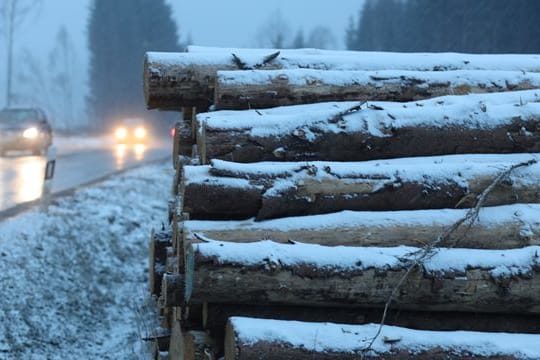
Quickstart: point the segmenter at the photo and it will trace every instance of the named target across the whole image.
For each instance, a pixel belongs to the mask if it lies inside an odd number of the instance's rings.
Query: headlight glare
[[[115,134],[116,138],[122,140],[126,138],[127,136],[127,132],[126,128],[121,127],[116,129]]]
[[[39,133],[38,129],[34,127],[33,127],[26,129],[23,133],[23,137],[27,139],[35,139],[38,137]]]
[[[142,127],[137,127],[135,130],[134,134],[137,139],[142,139],[146,137],[147,133],[146,129]]]

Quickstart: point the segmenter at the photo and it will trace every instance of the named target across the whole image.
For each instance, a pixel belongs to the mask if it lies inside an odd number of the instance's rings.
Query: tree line
[[[358,18],[351,20],[346,32],[346,46],[352,50],[424,52],[430,51],[439,52],[443,51],[477,53],[540,53],[540,23],[537,18],[540,14],[540,1],[536,0],[372,0],[366,0]]]
[[[98,129],[108,128],[121,119],[130,117],[159,118],[161,114],[146,111],[142,88],[142,73],[144,54],[148,51],[181,51],[176,24],[172,17],[171,7],[162,0],[94,0],[91,7],[88,35],[90,55],[90,69],[89,80],[90,92],[87,102],[94,125]]]

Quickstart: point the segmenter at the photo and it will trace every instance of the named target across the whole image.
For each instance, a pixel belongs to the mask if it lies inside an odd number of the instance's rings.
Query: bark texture
[[[530,73],[526,76],[521,73],[473,71],[432,72],[388,71],[369,72],[365,71],[320,71],[304,69],[300,70],[287,70],[217,71],[214,105],[217,110],[233,110],[265,108],[332,101],[392,101],[407,102],[447,95],[464,95],[472,93],[485,93],[524,90],[538,88],[540,84],[538,74]],[[504,81],[513,77],[517,80],[514,82]]]
[[[490,185],[505,167],[502,162],[489,164],[470,163],[469,171],[461,172],[461,163],[452,165],[441,158],[439,164],[435,158],[412,159],[409,165],[402,159],[380,163],[380,171],[376,163],[339,163],[287,164],[272,171],[259,170],[265,168],[257,164],[241,167],[222,162],[214,162],[212,167],[185,167],[183,181],[184,211],[189,213],[194,220],[244,219],[254,217],[259,220],[296,216],[331,213],[345,210],[366,211],[385,211],[452,208],[467,208],[474,204],[477,195]],[[509,178],[495,188],[486,199],[485,206],[493,206],[517,203],[538,203],[540,199],[540,185],[532,180],[540,171],[540,165],[534,164],[525,169],[516,171],[516,176]],[[346,167],[347,170],[334,171]]]
[[[324,307],[369,307],[382,308],[392,292],[409,268],[406,263],[390,268],[386,265],[360,269],[336,268],[330,265],[321,268],[308,260],[285,264],[270,257],[265,261],[255,264],[244,261],[241,253],[235,260],[219,259],[201,252],[201,246],[193,246],[188,249],[184,283],[184,303],[261,304]],[[537,298],[540,288],[540,267],[534,265],[531,271],[509,276],[496,275],[495,269],[470,266],[465,271],[450,269],[431,272],[419,267],[410,273],[394,300],[394,305],[406,310],[453,311],[499,313],[540,314],[540,308]],[[242,252],[241,247],[237,246],[235,251]]]

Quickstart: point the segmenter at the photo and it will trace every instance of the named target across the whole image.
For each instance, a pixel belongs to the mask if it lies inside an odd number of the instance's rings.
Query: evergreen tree
[[[540,53],[540,23],[535,19],[540,13],[540,1],[536,0],[405,0],[366,0],[357,23],[352,22],[346,30],[346,44],[349,49],[362,50],[407,51],[451,51],[481,53]]]
[[[91,9],[90,21],[88,27],[90,56],[90,94],[88,100],[88,106],[96,128],[105,128],[117,119],[127,117],[157,117],[156,113],[146,112],[142,88],[142,72],[144,55],[146,51],[180,51],[177,32],[177,27],[171,16],[171,10],[164,0],[94,0]]]

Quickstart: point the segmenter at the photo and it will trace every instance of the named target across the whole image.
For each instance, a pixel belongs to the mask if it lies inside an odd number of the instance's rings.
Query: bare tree
[[[49,61],[48,68],[52,78],[50,85],[53,92],[57,93],[62,100],[61,110],[56,112],[61,115],[62,125],[67,129],[71,127],[74,117],[74,103],[73,99],[74,85],[74,69],[76,65],[76,59],[75,46],[65,26],[61,26],[56,36],[56,43],[49,56]]]
[[[258,30],[256,37],[257,45],[261,47],[280,48],[284,48],[288,41],[288,36],[290,33],[290,27],[286,20],[283,17],[279,9],[271,13],[271,14],[265,23],[264,22]]]
[[[297,49],[306,47],[306,43],[303,30],[301,28],[297,33],[292,43],[292,48],[296,48]]]
[[[307,46],[309,47],[321,49],[332,49],[336,48],[336,40],[332,32],[328,27],[319,25],[312,29],[309,34],[308,38],[306,42]]]
[[[21,55],[21,71],[17,73],[17,79],[22,86],[18,88],[18,92],[13,91],[11,94],[11,100],[17,103],[34,104],[50,111],[52,109],[49,85],[42,65],[29,49],[23,48]]]
[[[7,77],[6,96],[6,106],[10,107],[13,96],[12,84],[13,74],[13,58],[15,38],[17,31],[30,14],[38,12],[42,2],[42,0],[2,0],[2,4],[0,6],[0,10],[3,20],[4,25],[2,29],[6,38],[6,50],[7,64],[6,73]]]

